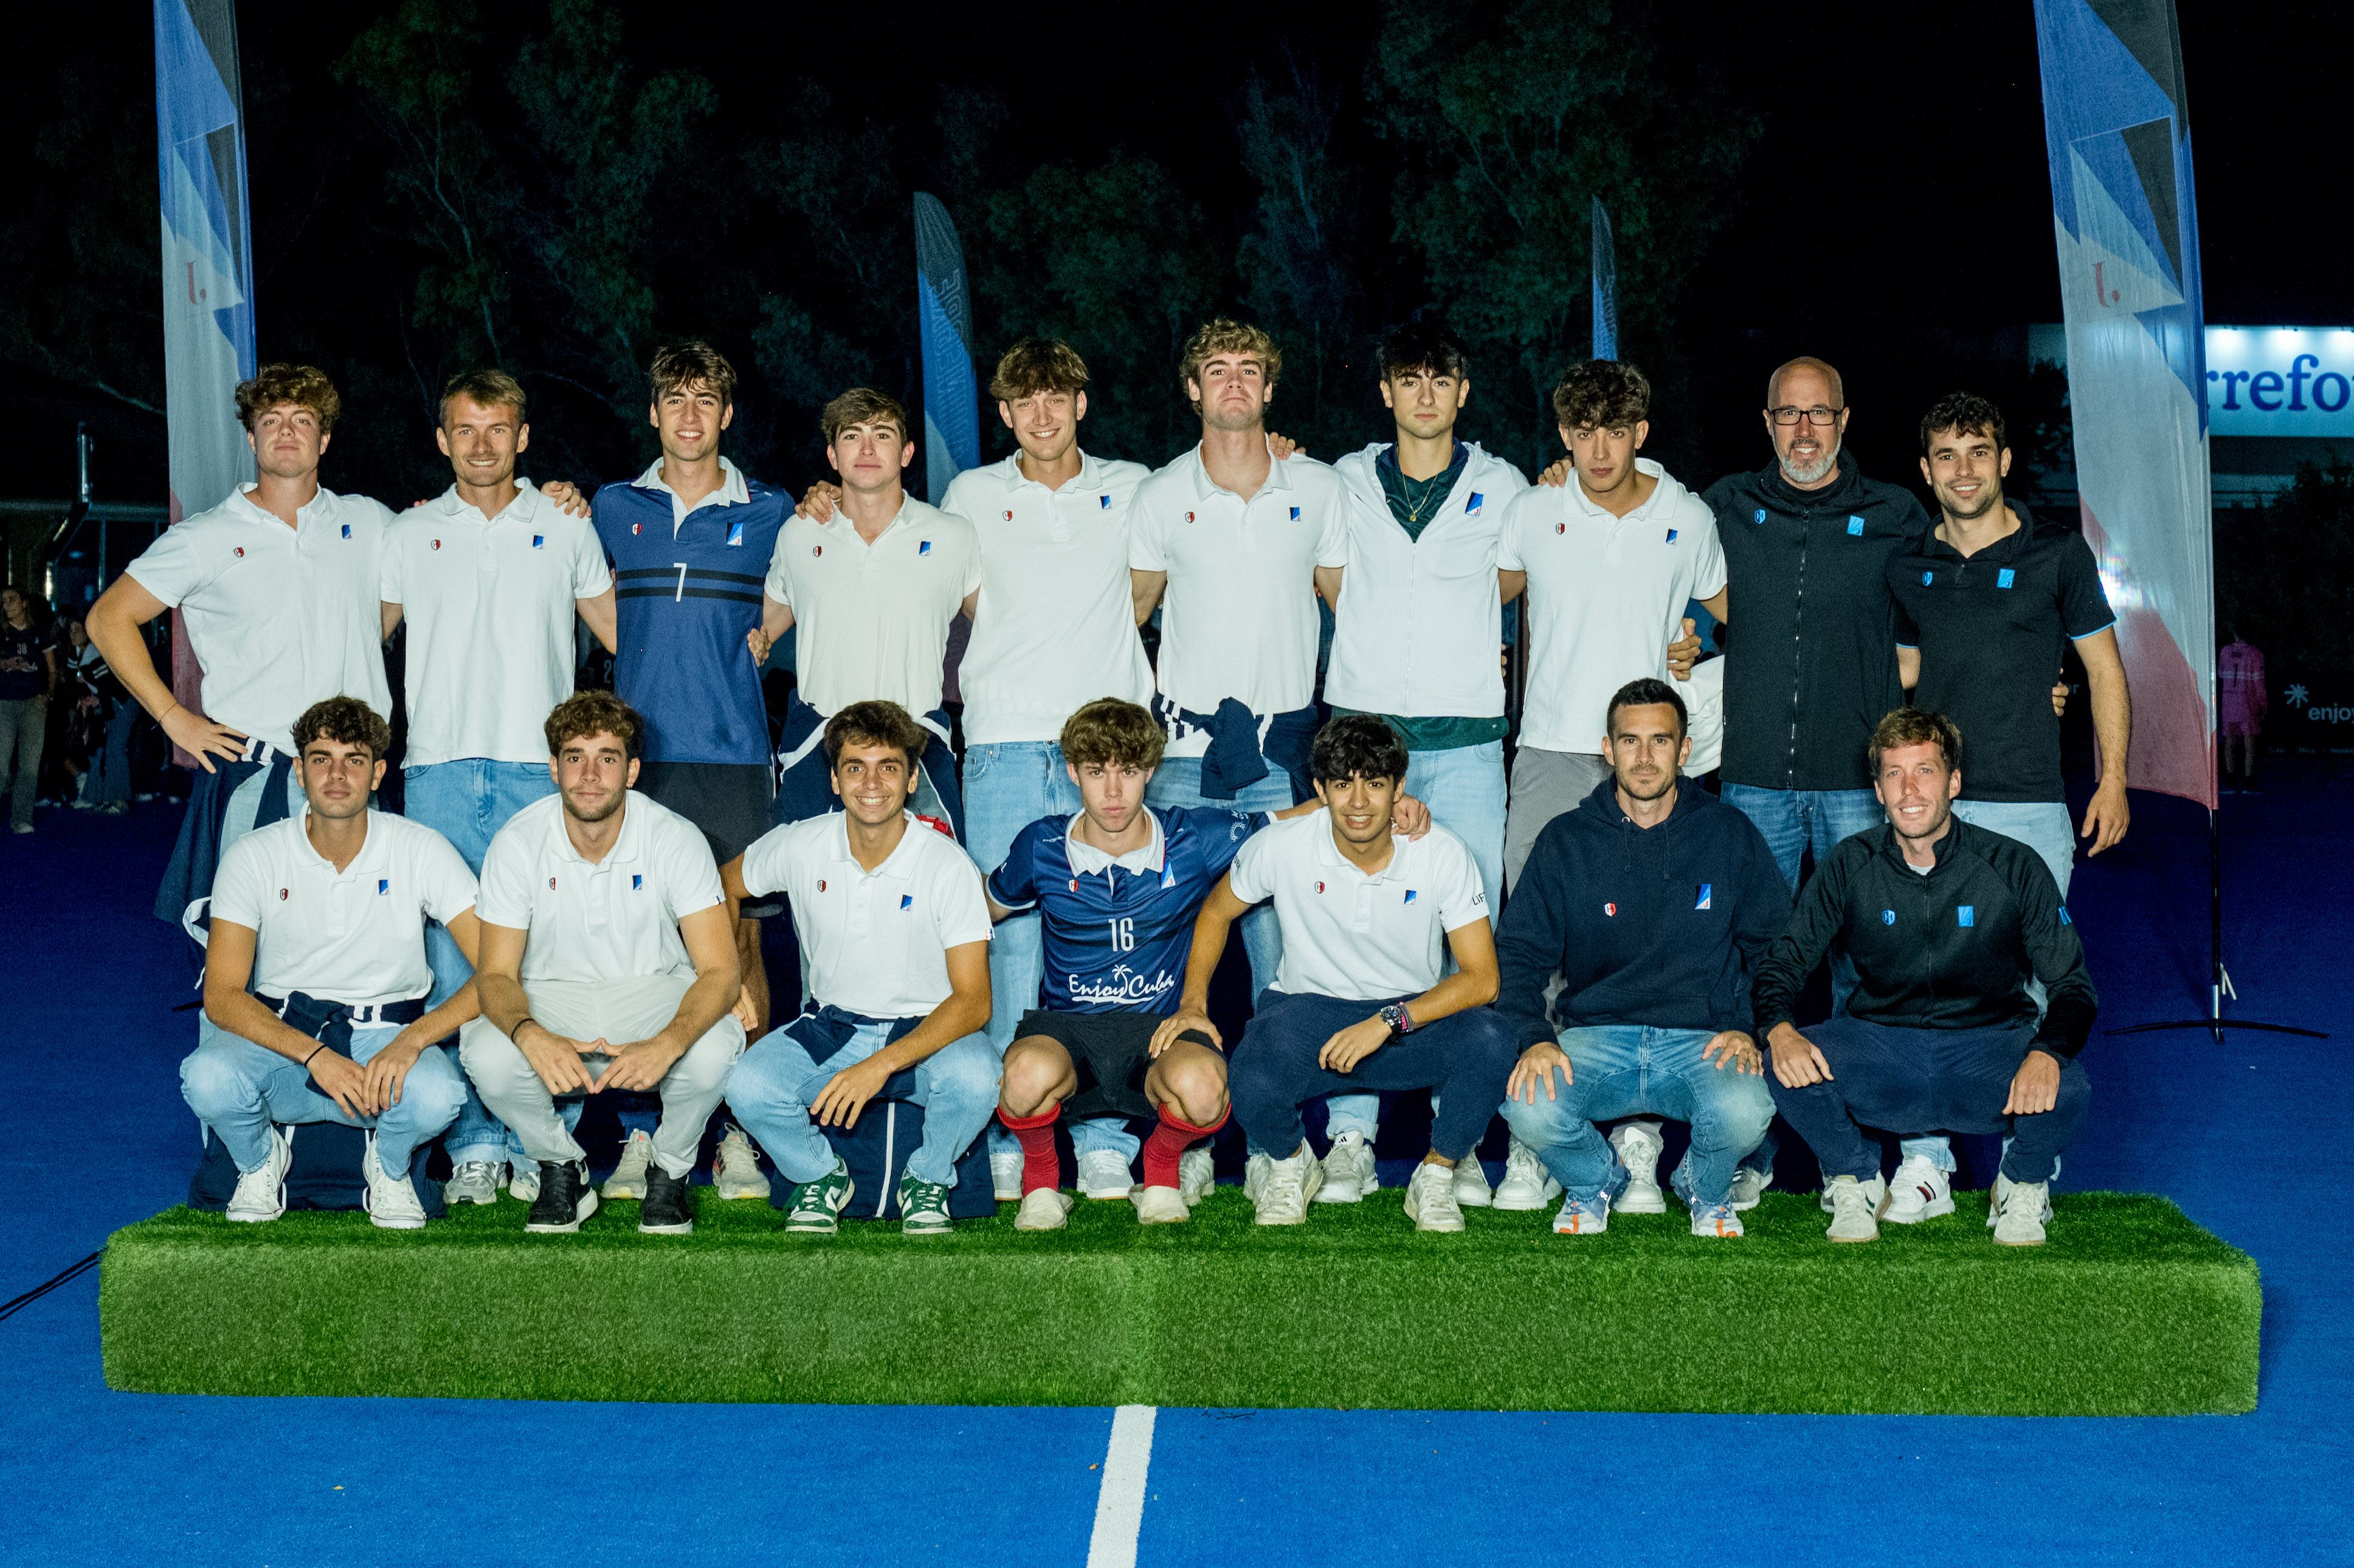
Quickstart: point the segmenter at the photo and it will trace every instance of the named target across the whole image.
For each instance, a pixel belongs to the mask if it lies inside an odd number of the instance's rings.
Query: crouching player
[[[213,885],[199,1048],[181,1065],[184,1097],[237,1163],[240,1177],[226,1211],[230,1222],[270,1222],[282,1213],[291,1146],[278,1125],[334,1121],[369,1129],[363,1163],[370,1222],[382,1228],[419,1229],[427,1218],[410,1178],[412,1152],[452,1124],[465,1097],[461,1079],[437,1042],[475,1013],[475,990],[465,985],[430,1012],[422,1004],[433,983],[423,936],[427,917],[440,921],[470,959],[476,948],[475,881],[456,851],[432,829],[369,808],[370,794],[384,775],[390,726],[356,697],[340,696],[312,705],[293,725],[294,771],[309,811],[243,835],[222,858]]]
[[[461,1032],[461,1058],[484,1105],[520,1139],[540,1178],[525,1228],[533,1233],[574,1233],[599,1204],[582,1152],[555,1102],[613,1089],[657,1092],[662,1106],[637,1227],[642,1234],[687,1234],[694,1229],[688,1181],[705,1129],[744,1042],[744,1027],[731,1012],[740,992],[734,929],[706,837],[693,822],[635,790],[645,729],[640,715],[610,692],[587,691],[558,704],[545,725],[557,794],[519,810],[493,839],[482,866],[482,948],[475,976],[483,1014]]]
[[[1500,1012],[1519,1023],[1529,1044],[1513,1072],[1504,1113],[1515,1134],[1505,1193],[1549,1176],[1565,1193],[1553,1229],[1571,1235],[1600,1233],[1631,1178],[1653,1192],[1660,1144],[1650,1132],[1604,1140],[1595,1122],[1650,1114],[1689,1121],[1692,1146],[1671,1182],[1690,1208],[1692,1234],[1727,1238],[1744,1234],[1736,1208],[1755,1206],[1755,1191],[1735,1195],[1736,1164],[1759,1144],[1775,1114],[1757,1045],[1748,1033],[1751,970],[1788,921],[1789,895],[1769,849],[1749,818],[1679,777],[1691,750],[1682,700],[1667,683],[1644,677],[1620,687],[1606,707],[1605,758],[1614,771],[1575,810],[1557,815],[1539,834],[1500,928]],[[1546,981],[1557,969],[1565,980],[1553,1011],[1563,1024],[1557,1042],[1546,1012]],[[1543,1170],[1522,1171],[1532,1150]]]
[[[832,787],[843,810],[772,828],[724,870],[727,890],[737,900],[787,894],[809,981],[804,1013],[760,1040],[736,1066],[726,1088],[732,1112],[794,1186],[785,1228],[830,1234],[855,1187],[821,1127],[852,1128],[898,1072],[913,1068],[911,1102],[925,1108],[922,1140],[907,1160],[896,1194],[906,1234],[944,1234],[953,1227],[948,1205],[960,1159],[986,1127],[997,1099],[999,1059],[985,1033],[991,1009],[988,953],[991,927],[978,870],[953,839],[908,810],[930,734],[896,703],[862,700],[838,708],[822,733]]]
[[[1480,873],[1466,845],[1442,828],[1415,841],[1394,832],[1394,810],[1409,760],[1405,746],[1381,718],[1358,714],[1333,720],[1317,736],[1310,755],[1318,795],[1330,811],[1272,826],[1248,840],[1196,919],[1181,1008],[1155,1034],[1160,1047],[1193,1030],[1218,1038],[1206,1015],[1207,990],[1233,925],[1252,905],[1272,899],[1285,948],[1276,984],[1261,994],[1231,1069],[1234,1107],[1253,1144],[1271,1156],[1253,1187],[1259,1224],[1302,1224],[1323,1170],[1306,1143],[1299,1111],[1306,1100],[1340,1091],[1432,1088],[1436,1108],[1431,1149],[1407,1185],[1404,1206],[1418,1229],[1460,1231],[1464,1223],[1453,1189],[1454,1166],[1471,1155],[1500,1101],[1518,1051],[1515,1028],[1487,1006],[1498,993],[1498,969]],[[1443,937],[1458,969],[1441,980]]]

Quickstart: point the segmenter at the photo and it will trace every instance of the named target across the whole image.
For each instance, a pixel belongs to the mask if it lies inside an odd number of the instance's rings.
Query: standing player
[[[866,700],[845,705],[826,722],[823,742],[831,783],[844,810],[775,827],[724,873],[734,896],[788,894],[811,982],[805,1012],[758,1043],[737,1066],[726,1086],[730,1107],[794,1186],[786,1229],[831,1234],[855,1189],[821,1126],[851,1128],[900,1072],[913,1070],[906,1098],[926,1108],[922,1142],[908,1157],[896,1193],[907,1234],[944,1234],[953,1228],[948,1203],[959,1160],[987,1125],[997,1095],[998,1056],[983,1032],[990,1014],[989,917],[978,871],[956,842],[907,810],[927,732],[898,705]]]
[[[525,1228],[534,1233],[572,1233],[598,1206],[582,1150],[557,1113],[556,1101],[613,1089],[659,1093],[662,1107],[638,1228],[647,1234],[685,1234],[694,1227],[687,1178],[745,1035],[733,1010],[739,989],[726,900],[704,833],[684,818],[633,789],[644,723],[612,693],[579,692],[552,710],[544,726],[557,794],[521,809],[493,840],[485,859],[480,911],[482,931],[475,980],[482,1014],[461,1032],[461,1062],[486,1107],[520,1138],[540,1177]]]
[[[467,987],[429,1011],[424,999],[432,981],[422,935],[428,918],[442,922],[463,952],[476,946],[475,880],[453,849],[429,828],[369,809],[391,737],[388,724],[359,700],[338,696],[310,707],[294,723],[295,769],[307,812],[246,833],[223,854],[215,883],[198,1049],[180,1067],[184,1097],[234,1160],[240,1175],[225,1216],[234,1223],[269,1222],[283,1213],[291,1144],[279,1125],[334,1121],[369,1129],[362,1162],[370,1223],[381,1228],[419,1229],[427,1220],[411,1177],[414,1153],[452,1123],[464,1097],[459,1072],[437,1043],[476,1014],[475,992]]]
[[[452,378],[444,387],[437,443],[452,466],[454,482],[443,495],[398,517],[387,534],[380,577],[382,628],[386,638],[406,619],[405,688],[408,724],[404,768],[405,815],[440,832],[477,874],[493,837],[519,809],[553,792],[543,731],[546,714],[573,693],[576,615],[610,651],[616,646],[612,579],[584,504],[575,515],[516,477],[516,461],[530,440],[524,389],[504,371],[480,370]],[[447,1147],[454,1174],[444,1189],[448,1201],[492,1203],[521,1150],[470,1090]],[[436,925],[425,933],[435,980],[428,1005],[438,1006],[463,986],[472,969],[447,930]]]
[[[324,374],[311,366],[271,364],[237,388],[237,404],[257,465],[257,479],[209,511],[168,527],[100,598],[88,617],[89,634],[122,685],[201,769],[156,906],[157,916],[198,931],[219,854],[244,831],[290,815],[300,796],[291,776],[293,722],[313,703],[340,694],[357,697],[380,715],[392,709],[381,652],[379,551],[392,515],[376,501],[336,494],[319,484],[319,468],[340,409],[340,397]],[[168,608],[179,610],[202,672],[202,715],[181,706],[159,674],[139,629]]]
[[[1918,708],[1946,715],[1971,741],[1952,815],[2028,845],[2048,866],[2063,903],[2070,891],[2077,831],[2072,822],[2062,770],[2060,722],[2041,698],[2070,645],[2084,662],[2103,772],[2080,829],[2094,856],[2122,839],[2130,822],[2126,784],[2131,701],[2109,607],[2090,547],[2075,527],[2041,523],[2002,491],[2010,462],[2001,412],[1987,399],[1957,392],[1940,400],[1922,419],[1923,471],[1941,510],[1941,520],[1891,562],[1886,579],[1899,607],[1900,670]],[[1956,1167],[1946,1138],[1905,1139],[1884,1219],[1909,1224],[1953,1212],[1949,1178]]]

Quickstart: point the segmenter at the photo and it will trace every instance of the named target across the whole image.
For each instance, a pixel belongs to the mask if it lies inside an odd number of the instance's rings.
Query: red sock
[[[1061,1112],[1058,1103],[1030,1118],[1013,1118],[1001,1107],[997,1115],[1002,1125],[1017,1138],[1023,1154],[1023,1191],[1024,1197],[1036,1189],[1056,1189],[1059,1184],[1059,1164],[1054,1139],[1054,1126]]]
[[[1178,1187],[1180,1157],[1188,1147],[1217,1131],[1228,1118],[1231,1111],[1208,1127],[1198,1127],[1186,1122],[1171,1110],[1163,1107],[1160,1119],[1142,1150],[1144,1186]]]

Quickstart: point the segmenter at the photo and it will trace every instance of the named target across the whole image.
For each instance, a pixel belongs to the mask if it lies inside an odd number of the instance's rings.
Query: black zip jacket
[[[1540,835],[1501,918],[1497,938],[1500,974],[1498,1007],[1522,1028],[1524,1044],[1551,1037],[1543,992],[1556,969],[1566,980],[1554,1009],[1564,1026],[1624,1024],[1724,1031],[1749,1027],[1751,974],[1763,951],[1787,926],[1790,895],[1770,851],[1749,819],[1686,779],[1669,818],[1649,829],[1638,828],[1618,807],[1614,779],[1606,778],[1577,809],[1554,819]]]
[[[1884,1025],[1933,1029],[1999,1027],[2034,1022],[2035,1007],[2025,984],[2031,974],[2047,987],[2046,1013],[2032,1044],[2057,1057],[2073,1056],[2086,1042],[2097,1011],[2097,998],[2084,966],[2081,945],[2050,871],[2033,851],[2019,842],[1956,819],[1935,848],[1935,865],[1924,875],[1908,867],[1891,825],[1856,834],[1837,845],[1801,891],[1788,928],[1768,949],[1754,981],[1754,1015],[1761,1045],[1776,1024],[1794,1022],[1791,1011],[1808,976],[1837,938],[1843,939],[1858,975],[1848,1010],[1855,1017]]]
[[[1865,748],[1872,727],[1884,714],[1905,704],[1895,654],[1897,609],[1887,582],[1888,564],[1928,525],[1928,517],[1911,491],[1867,480],[1843,450],[1838,480],[1818,492],[1797,491],[1784,479],[1777,465],[1722,479],[1706,492],[1729,571],[1728,620],[1738,631],[1728,651],[1722,777],[1725,782],[1796,790],[1866,789],[1872,785]]]

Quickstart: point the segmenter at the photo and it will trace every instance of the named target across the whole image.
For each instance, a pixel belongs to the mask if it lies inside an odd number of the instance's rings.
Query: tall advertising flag
[[[914,196],[914,222],[917,250],[927,499],[938,505],[956,473],[979,465],[979,419],[973,361],[971,317],[961,248],[956,228],[941,201],[920,191]]]
[[[256,371],[250,242],[234,0],[154,0],[162,267],[171,522],[210,509],[253,475],[252,457],[237,420],[233,390]],[[175,616],[173,668],[175,697],[196,711],[200,673]]]
[[[1591,211],[1592,231],[1591,248],[1592,359],[1616,361],[1618,357],[1617,286],[1613,231],[1605,208],[1598,197],[1593,198]]]
[[[2194,799],[2214,810],[2212,535],[2201,297],[2191,158],[2179,32],[2172,0],[2034,0],[2083,525],[2108,591],[2134,705],[2128,784]]]

